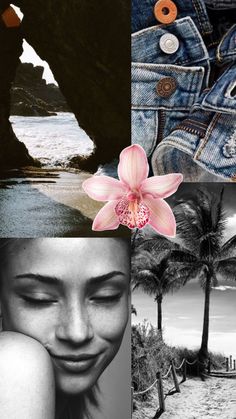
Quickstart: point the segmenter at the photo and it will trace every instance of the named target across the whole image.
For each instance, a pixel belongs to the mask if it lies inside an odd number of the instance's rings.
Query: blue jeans
[[[236,181],[236,49],[235,45],[236,33],[236,26],[231,18],[233,14],[231,8],[236,9],[236,0],[174,0],[178,10],[177,20],[167,25],[158,23],[154,17],[153,10],[156,0],[132,0],[132,142],[142,145],[148,155],[153,173],[158,175],[174,172],[182,172],[186,181]],[[166,36],[169,41],[167,48],[162,43]]]

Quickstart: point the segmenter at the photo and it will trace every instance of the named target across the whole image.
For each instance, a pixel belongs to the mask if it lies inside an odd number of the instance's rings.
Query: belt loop
[[[208,35],[212,33],[213,29],[211,24],[209,18],[205,4],[204,0],[191,0],[197,16],[198,20],[198,22],[202,35]]]

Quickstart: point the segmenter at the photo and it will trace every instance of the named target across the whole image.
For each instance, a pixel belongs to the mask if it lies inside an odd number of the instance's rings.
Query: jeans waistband
[[[200,34],[193,21],[189,16],[178,20],[167,26],[165,25],[156,26],[142,30],[132,35],[132,61],[143,63],[185,65],[198,65],[209,58],[208,52]],[[160,40],[163,35],[168,33],[169,34],[175,35],[179,42],[179,49],[173,54],[167,54],[163,53],[160,44]],[[223,51],[227,48],[223,47]]]
[[[178,14],[177,18],[180,19],[187,16],[191,17],[198,28],[202,35],[206,35],[212,33],[212,26],[209,19],[204,0],[174,0],[178,10]],[[148,27],[153,26],[158,24],[153,11],[157,0],[132,0],[132,32],[136,32],[140,30]],[[221,3],[225,3],[222,0]]]

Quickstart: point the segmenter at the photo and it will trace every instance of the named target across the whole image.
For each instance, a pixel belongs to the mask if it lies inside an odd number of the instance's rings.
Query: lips
[[[66,355],[58,355],[50,354],[52,358],[55,365],[59,368],[71,373],[85,373],[91,369],[96,363],[99,355],[98,354],[94,354]]]

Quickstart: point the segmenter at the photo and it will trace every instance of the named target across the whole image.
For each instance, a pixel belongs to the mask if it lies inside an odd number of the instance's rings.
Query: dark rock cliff
[[[68,106],[58,87],[53,84],[47,84],[43,77],[44,68],[40,66],[34,66],[30,63],[21,63],[17,70],[15,80],[11,92],[11,115],[36,116],[46,116],[55,115],[55,112],[68,112],[70,111]]]
[[[14,0],[14,4],[19,7],[24,15],[22,26],[23,35],[27,41],[35,50],[42,59],[47,61],[70,108],[75,115],[80,125],[84,129],[94,142],[96,147],[93,155],[86,160],[78,159],[74,160],[74,164],[81,168],[95,170],[98,164],[108,162],[119,155],[120,151],[130,143],[130,3],[126,0],[89,0],[36,0]]]

